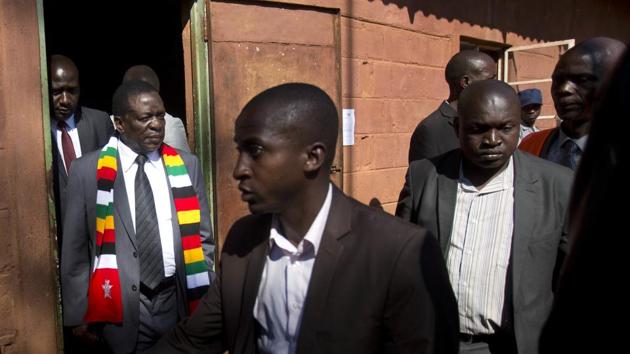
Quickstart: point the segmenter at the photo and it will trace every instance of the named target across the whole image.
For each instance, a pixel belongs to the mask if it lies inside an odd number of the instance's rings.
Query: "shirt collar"
[[[76,127],[75,116],[73,113],[71,116],[65,119],[65,122],[68,127],[67,130],[71,130],[75,128]],[[54,120],[54,126],[57,130],[58,128],[58,121],[56,120]]]
[[[330,183],[325,200],[316,217],[309,228],[300,244],[296,247],[283,235],[280,232],[279,220],[275,214],[273,215],[272,224],[270,231],[269,243],[270,249],[276,246],[291,253],[300,253],[304,252],[306,243],[312,245],[313,249],[313,256],[316,256],[323,235],[330,209],[332,198],[332,186]]]
[[[119,138],[118,145],[118,151],[122,169],[126,173],[134,165],[138,154],[129,147],[121,140]],[[157,150],[151,152],[147,154],[148,160],[153,166],[157,167],[161,166],[161,157]]]
[[[581,137],[577,139],[573,139],[567,136],[564,132],[562,128],[560,127],[559,131],[558,140],[559,145],[558,146],[562,147],[567,140],[571,140],[579,147],[580,151],[584,151],[588,138],[588,134]]]
[[[465,191],[483,194],[496,192],[512,188],[514,183],[514,175],[513,156],[511,156],[509,160],[508,165],[505,169],[495,176],[480,190],[475,187],[463,174],[462,162],[460,162],[459,183],[460,188]]]

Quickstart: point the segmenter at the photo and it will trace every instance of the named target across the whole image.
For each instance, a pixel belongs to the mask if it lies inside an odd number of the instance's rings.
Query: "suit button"
[[[137,286],[136,285],[132,285],[132,291],[137,291]]]
[[[133,253],[133,257],[136,258],[137,258],[137,252],[134,251]]]

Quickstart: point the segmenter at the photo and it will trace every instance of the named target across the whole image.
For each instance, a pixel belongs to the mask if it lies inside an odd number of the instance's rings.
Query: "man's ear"
[[[321,142],[315,142],[305,148],[306,155],[306,159],[304,167],[304,171],[307,173],[312,173],[317,171],[321,168],[325,161],[327,156],[328,150],[325,144]]]
[[[121,117],[119,116],[114,116],[114,127],[116,131],[122,134],[124,131],[123,125],[122,124],[123,122]]]
[[[464,75],[460,78],[459,83],[462,90],[469,86],[471,84],[471,80],[469,76],[468,75]]]

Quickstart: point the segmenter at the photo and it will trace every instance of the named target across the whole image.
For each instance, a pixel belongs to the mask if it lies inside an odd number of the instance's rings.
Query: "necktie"
[[[561,164],[574,170],[575,170],[578,162],[580,150],[576,143],[572,139],[568,139],[562,144],[563,156]]]
[[[136,159],[138,168],[135,179],[135,196],[136,238],[138,243],[138,247],[140,271],[140,279],[143,284],[151,289],[155,289],[164,277],[163,259],[161,243],[152,189],[143,167],[148,158],[141,154]]]
[[[67,173],[70,169],[71,164],[76,158],[76,156],[72,140],[67,130],[68,126],[65,121],[59,121],[57,124],[58,129],[61,131],[61,137],[63,157],[65,164]]]

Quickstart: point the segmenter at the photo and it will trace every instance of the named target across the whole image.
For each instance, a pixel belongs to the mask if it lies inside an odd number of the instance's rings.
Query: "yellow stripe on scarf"
[[[172,156],[174,155],[163,155],[164,162],[166,166],[174,167],[183,165],[184,163],[180,156],[178,155]]]
[[[184,256],[185,264],[189,264],[201,261],[205,261],[204,258],[203,252],[201,247],[200,247],[189,250],[184,250]]]
[[[116,168],[116,158],[111,156],[105,156],[101,158],[99,158],[98,162],[97,169],[100,169],[102,167],[107,167],[111,168],[115,170]]]
[[[198,209],[196,210],[182,211],[178,211],[177,213],[177,217],[180,225],[191,224],[196,223],[200,223],[200,210]]]

